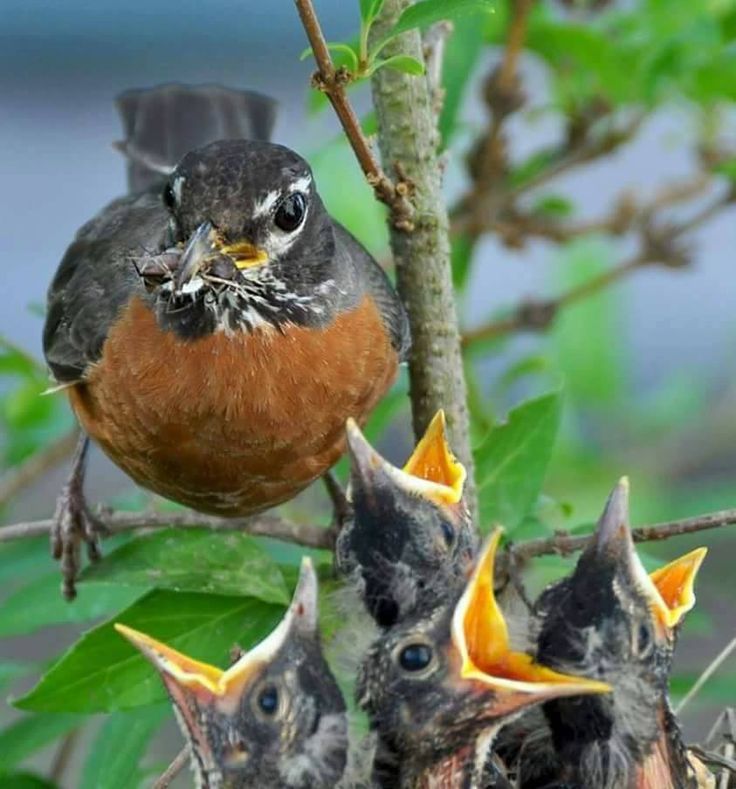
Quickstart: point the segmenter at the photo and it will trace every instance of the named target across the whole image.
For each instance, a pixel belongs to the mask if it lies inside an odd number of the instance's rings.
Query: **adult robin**
[[[265,640],[238,659],[236,663],[224,671],[186,656],[144,634],[117,623],[116,628],[152,662],[162,678],[177,713],[177,718],[191,749],[191,763],[200,787],[230,789],[334,789],[346,767],[348,744],[346,709],[342,695],[321,651],[317,618],[317,578],[309,560],[304,558],[294,598],[282,622]]]
[[[520,756],[520,785],[526,789],[553,787],[616,789],[688,789],[699,784],[668,701],[667,688],[676,636],[684,615],[694,605],[693,582],[707,550],[698,549],[648,575],[636,552],[629,527],[628,482],[624,477],[612,492],[594,535],[571,576],[546,590],[535,605],[542,624],[537,640],[537,660],[550,667],[602,680],[612,685],[611,695],[548,702],[543,709],[550,729],[536,731]]]
[[[506,621],[495,599],[493,588],[493,565],[501,531],[497,529],[483,551],[465,588],[444,603],[412,614],[394,626],[386,629],[370,648],[362,664],[358,682],[358,702],[368,713],[380,741],[375,764],[375,779],[380,786],[418,789],[486,786],[489,748],[500,729],[529,707],[555,698],[608,692],[608,686],[596,680],[566,675],[537,665],[529,655],[511,649]]]
[[[467,471],[452,453],[446,436],[444,412],[438,411],[402,470],[386,460],[369,444],[354,420],[349,420],[347,427],[348,451],[351,463],[350,492],[352,515],[337,537],[336,564],[341,573],[356,580],[367,609],[381,627],[391,626],[417,607],[427,608],[465,586],[478,541],[462,494]]]
[[[171,86],[127,95],[118,103],[131,138],[122,146],[131,158],[132,193],[111,203],[77,233],[50,286],[43,342],[46,359],[57,384],[66,390],[82,429],[139,485],[200,511],[225,516],[247,516],[288,500],[331,467],[344,450],[344,422],[349,416],[363,422],[393,381],[409,345],[408,324],[401,303],[376,260],[324,209],[308,162],[289,148],[262,140],[229,139],[212,142],[212,137],[253,129],[268,132],[271,105],[262,98],[224,89]],[[98,554],[96,523],[83,502],[82,481],[87,442],[84,438],[76,457],[73,472],[57,507],[52,553],[62,560],[65,596],[73,596],[81,541],[87,542],[92,556]]]

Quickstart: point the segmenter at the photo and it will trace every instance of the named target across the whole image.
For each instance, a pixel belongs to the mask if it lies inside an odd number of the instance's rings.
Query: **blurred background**
[[[736,94],[736,6],[727,0],[631,0],[618,3],[536,3],[520,68],[525,101],[504,123],[504,163],[495,174],[500,182],[519,185],[520,197],[490,219],[468,253],[462,222],[455,238],[455,268],[461,324],[469,332],[492,323],[467,345],[475,438],[525,398],[562,387],[565,413],[540,501],[513,535],[518,539],[591,526],[609,489],[623,472],[630,475],[635,526],[736,506],[736,343],[736,288],[733,267],[736,226],[730,196],[736,163],[732,101]],[[76,229],[125,188],[124,162],[110,144],[122,135],[112,100],[120,91],[169,81],[212,82],[258,90],[279,99],[280,112],[274,137],[310,159],[327,206],[390,267],[383,217],[342,139],[334,116],[308,93],[312,62],[299,60],[305,39],[291,2],[263,4],[252,0],[125,0],[3,0],[0,33],[0,193],[3,308],[0,312],[0,460],[4,468],[0,517],[6,523],[50,517],[67,466],[58,464],[24,487],[13,476],[39,451],[67,435],[74,423],[61,396],[39,398],[46,385],[40,343],[46,287]],[[55,596],[56,571],[41,541],[0,544],[0,684],[5,695],[19,696],[34,680],[20,675],[55,658],[100,616],[110,616],[115,604],[70,611]],[[488,75],[502,57],[509,10],[502,0],[489,21],[459,20],[448,55],[450,109],[444,115],[447,203],[457,208],[473,198],[472,153],[495,108],[485,89]],[[698,608],[686,621],[673,688],[679,696],[736,633],[735,527],[648,545],[642,550],[650,567],[703,543],[712,547],[698,583]],[[636,256],[654,237],[679,244],[619,280],[564,307],[539,331],[503,329],[520,302],[553,298]],[[59,718],[41,726],[2,705],[0,723],[12,726],[0,750],[0,771],[21,765],[47,773],[59,759],[58,739],[74,725]],[[736,661],[732,656],[682,715],[687,737],[701,740],[724,704],[736,702]],[[86,487],[91,501],[136,508],[152,502],[95,450]],[[408,454],[411,443],[403,380],[373,428],[376,438],[389,421],[397,427],[378,444],[396,463]],[[350,41],[358,31],[357,1],[320,0],[316,4],[329,40]],[[160,735],[145,761],[152,773],[167,763],[180,744],[172,725]],[[78,786],[94,725],[75,749],[59,785]],[[310,491],[286,509],[298,517],[327,517],[321,491]],[[602,154],[564,159],[616,129],[627,131]],[[530,569],[534,588],[569,564],[550,558]],[[352,94],[361,114],[369,111],[369,90],[362,84]],[[676,199],[666,194],[673,185],[687,194]]]

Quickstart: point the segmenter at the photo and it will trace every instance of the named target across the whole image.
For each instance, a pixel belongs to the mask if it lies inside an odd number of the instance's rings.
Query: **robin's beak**
[[[595,680],[559,673],[534,662],[532,656],[511,649],[506,621],[496,601],[494,591],[494,562],[502,531],[498,527],[488,540],[462,596],[455,609],[452,622],[452,640],[461,657],[460,678],[478,683],[479,688],[489,693],[488,707],[491,714],[506,715],[530,705],[560,697],[611,692],[610,685]]]
[[[261,265],[268,261],[268,255],[265,250],[257,247],[247,241],[243,240],[230,244],[224,242],[211,222],[205,221],[195,230],[181,255],[175,277],[175,288],[177,292],[183,291],[187,283],[189,283],[215,260],[222,257],[227,257],[238,270]]]
[[[220,713],[229,714],[235,713],[243,693],[264,666],[268,665],[295,630],[314,635],[317,630],[317,578],[310,559],[305,558],[302,562],[299,580],[291,604],[284,617],[272,633],[240,658],[226,671],[189,657],[141,632],[119,623],[114,627],[148,658],[160,674],[172,698],[192,733],[197,729],[196,721],[192,719],[191,702],[200,707],[215,706]]]
[[[370,445],[354,420],[349,419],[347,423],[347,438],[352,470],[353,483],[367,489],[375,489],[382,486],[397,487],[410,494],[427,499],[438,505],[454,505],[461,501],[466,475],[465,467],[454,457],[446,437],[444,412],[439,410],[402,470],[387,461]]]
[[[698,571],[707,552],[707,548],[700,548],[693,551],[650,574],[645,569],[636,551],[629,523],[629,478],[623,477],[611,493],[597,528],[594,543],[598,555],[608,557],[614,560],[629,580],[646,598],[656,625],[665,632],[671,631],[695,604],[694,583]]]

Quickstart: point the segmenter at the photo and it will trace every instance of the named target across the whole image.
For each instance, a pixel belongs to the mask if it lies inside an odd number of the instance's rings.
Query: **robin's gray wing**
[[[373,297],[392,340],[392,344],[399,356],[399,362],[406,361],[411,342],[408,318],[399,297],[384,271],[377,262],[353,236],[342,225],[334,223],[338,251],[341,247],[348,255],[358,276],[363,279],[365,288]]]
[[[166,177],[186,153],[217,140],[236,139],[269,140],[275,120],[276,102],[270,98],[254,92],[230,89],[215,85],[192,86],[177,84],[170,84],[147,89],[137,89],[123,92],[115,102],[123,123],[125,138],[118,146],[128,159],[128,183],[130,193],[162,185]]]
[[[93,219],[82,227],[65,254],[48,291],[46,320],[43,335],[43,347],[46,360],[57,383],[67,383],[81,380],[90,364],[98,360],[110,327],[123,307],[136,292],[145,297],[146,292],[136,270],[136,262],[146,255],[161,251],[165,245],[168,215],[157,194],[144,194],[137,197],[121,198],[110,204]]]

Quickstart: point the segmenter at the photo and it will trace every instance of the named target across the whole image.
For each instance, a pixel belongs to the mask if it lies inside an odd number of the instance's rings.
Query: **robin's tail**
[[[261,94],[213,85],[192,86],[177,84],[169,84],[146,89],[136,89],[123,92],[115,101],[124,126],[125,139],[116,145],[128,159],[128,190],[134,192],[153,187],[162,182],[182,157],[191,150],[217,140],[242,138],[264,140],[269,139],[275,119],[276,102]]]

